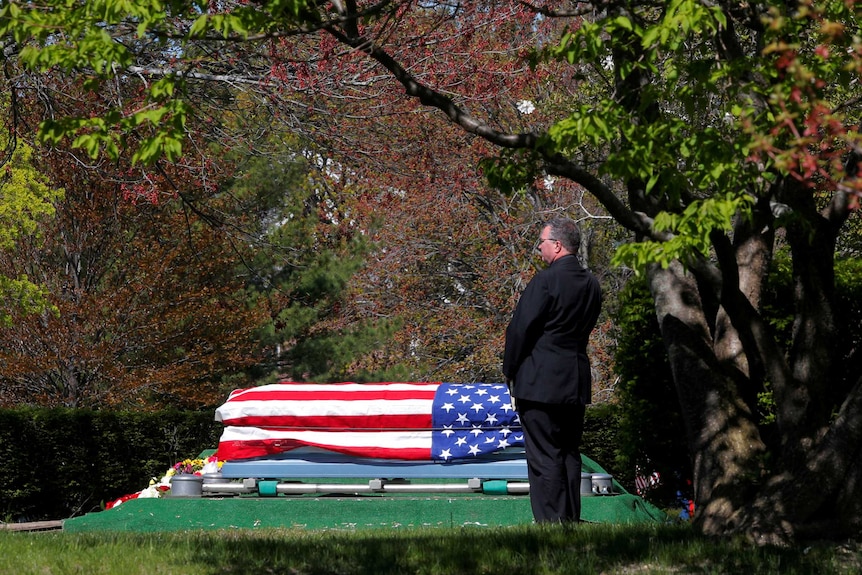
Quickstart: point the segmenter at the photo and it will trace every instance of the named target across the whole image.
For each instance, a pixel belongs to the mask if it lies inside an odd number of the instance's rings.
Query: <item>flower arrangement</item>
[[[202,475],[206,473],[215,473],[221,468],[221,464],[214,455],[206,459],[186,459],[175,464],[167,471],[166,476],[186,474]],[[216,465],[213,465],[214,461]]]
[[[221,469],[223,462],[213,455],[205,459],[187,459],[177,462],[165,472],[161,479],[152,478],[148,487],[139,492],[123,496],[106,504],[106,509],[110,509],[128,500],[138,498],[157,498],[165,496],[171,487],[171,478],[175,475],[202,475],[210,473],[216,473]]]

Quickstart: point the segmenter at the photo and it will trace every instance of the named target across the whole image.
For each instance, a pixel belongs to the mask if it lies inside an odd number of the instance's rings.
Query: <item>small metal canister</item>
[[[592,490],[595,495],[609,495],[613,494],[613,479],[611,474],[592,474],[591,478]]]

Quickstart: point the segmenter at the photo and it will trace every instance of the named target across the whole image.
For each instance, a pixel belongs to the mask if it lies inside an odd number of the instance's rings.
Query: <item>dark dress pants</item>
[[[581,509],[580,486],[582,464],[579,450],[583,432],[585,406],[576,404],[567,405],[545,404],[518,399],[517,404],[521,424],[524,431],[532,512],[536,522],[579,522]]]

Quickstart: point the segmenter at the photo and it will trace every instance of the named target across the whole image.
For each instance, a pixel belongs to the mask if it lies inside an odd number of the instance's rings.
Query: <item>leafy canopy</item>
[[[749,217],[755,204],[773,199],[775,182],[788,176],[821,193],[850,192],[858,197],[860,182],[845,179],[844,152],[858,145],[857,120],[847,112],[858,97],[853,80],[860,70],[860,36],[851,32],[857,10],[851,2],[803,3],[790,15],[784,5],[760,4],[764,29],[759,33],[737,29],[743,44],[724,46],[727,53],[715,54],[715,39],[728,37],[729,20],[721,5],[709,5],[693,0],[671,0],[659,9],[623,13],[611,10],[597,21],[584,21],[564,34],[558,44],[534,52],[533,65],[550,60],[614,71],[614,90],[590,102],[582,103],[550,127],[540,146],[546,156],[576,157],[586,149],[601,150],[598,175],[639,188],[646,206],[659,207],[644,241],[621,247],[614,261],[640,270],[649,263],[687,262],[709,254],[711,233],[731,231],[735,217]],[[492,180],[520,181],[528,170],[509,161],[492,170]]]
[[[250,34],[267,35],[278,29],[312,25],[317,19],[308,2],[301,0],[275,0],[264,4],[237,3],[220,12],[220,3],[191,0],[102,0],[70,3],[65,0],[48,0],[37,5],[14,1],[4,3],[0,10],[0,37],[11,37],[20,47],[20,61],[33,70],[59,69],[68,72],[87,72],[87,86],[96,91],[105,81],[132,73],[148,75],[155,71],[135,68],[136,53],[144,49],[160,51],[165,68],[185,53],[189,40],[205,37],[248,39]],[[92,159],[104,154],[115,160],[126,146],[126,135],[136,131],[144,136],[132,155],[134,163],[151,164],[163,156],[171,162],[181,156],[187,121],[192,109],[183,94],[186,79],[182,68],[168,70],[162,78],[147,84],[143,98],[112,109],[100,117],[47,119],[41,123],[40,131],[43,142],[56,144],[66,137],[73,136],[73,147],[83,149]]]
[[[38,242],[38,222],[54,215],[54,203],[62,198],[63,190],[50,187],[48,180],[34,165],[32,148],[23,142],[17,142],[11,157],[0,175],[0,251],[12,251],[20,238],[30,236]],[[10,326],[11,316],[8,310],[14,307],[26,313],[38,313],[50,308],[45,290],[22,273],[16,277],[0,276],[0,326]]]

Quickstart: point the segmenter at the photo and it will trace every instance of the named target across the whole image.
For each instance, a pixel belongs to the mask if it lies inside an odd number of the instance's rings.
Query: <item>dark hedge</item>
[[[216,448],[223,425],[214,421],[213,412],[160,412],[150,413],[95,411],[75,409],[21,409],[0,410],[0,520],[8,522],[33,521],[68,518],[103,509],[106,502],[143,489],[153,477],[159,478],[172,464],[183,459],[195,457],[205,450]],[[616,476],[613,469],[617,420],[613,405],[589,407],[586,417],[583,452]],[[632,478],[619,477],[625,486]]]
[[[103,508],[105,502],[146,487],[151,477],[159,477],[176,461],[196,456],[206,449],[215,448],[223,426],[214,420],[213,412],[168,412],[146,413],[95,411],[76,409],[23,409],[0,410],[0,521],[31,521],[72,517]]]

